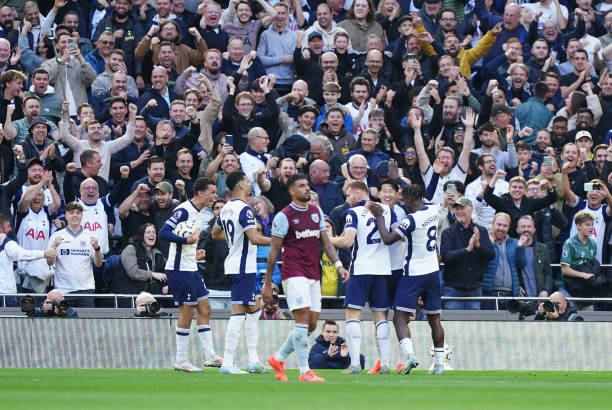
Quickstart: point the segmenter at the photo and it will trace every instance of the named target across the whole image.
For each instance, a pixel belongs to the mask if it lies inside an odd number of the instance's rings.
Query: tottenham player
[[[198,310],[196,319],[199,337],[205,353],[205,360],[204,365],[208,367],[220,367],[222,360],[215,354],[210,326],[210,304],[208,300],[208,292],[195,262],[204,258],[204,249],[196,250],[199,234],[199,228],[186,238],[176,235],[175,230],[180,223],[185,222],[194,227],[202,227],[202,209],[211,207],[213,201],[216,197],[216,185],[214,181],[204,176],[196,180],[193,187],[194,193],[193,198],[177,206],[172,215],[164,224],[159,233],[159,238],[170,242],[170,246],[165,271],[168,280],[169,290],[173,297],[175,305],[179,307],[179,318],[176,330],[176,342],[177,346],[176,359],[174,366],[176,370],[188,372],[199,372],[203,371],[188,361],[188,346],[190,329],[193,316],[194,306]]]
[[[378,233],[376,220],[365,206],[369,198],[367,185],[362,181],[353,181],[348,184],[346,193],[348,202],[355,204],[347,211],[344,231],[341,236],[329,239],[333,246],[341,248],[348,248],[353,247],[351,265],[349,270],[351,278],[347,285],[344,305],[346,309],[346,328],[351,365],[343,372],[347,374],[360,374],[361,314],[368,300],[375,325],[377,342],[381,360],[380,374],[389,374],[389,337],[390,331],[387,319],[387,313],[389,308],[388,287],[388,279],[391,274],[389,248],[382,242]],[[388,229],[394,227],[396,222],[394,213],[388,206],[383,205],[383,219]]]
[[[398,241],[389,246],[389,250],[391,269],[391,275],[388,279],[388,288],[390,305],[394,301],[397,288],[400,280],[403,275],[404,259],[404,241]],[[386,205],[394,211],[396,220],[401,222],[406,214],[402,206],[397,203],[398,199],[399,189],[397,182],[391,178],[386,178],[379,183],[378,190],[378,194],[381,204]],[[381,362],[379,359],[372,369],[367,373],[372,374],[380,373]],[[404,363],[403,358],[400,351],[400,358],[398,366],[398,371]],[[397,167],[394,160],[390,160],[389,168]]]
[[[265,368],[259,362],[257,351],[258,335],[258,321],[261,314],[260,303],[256,296],[257,245],[270,246],[270,238],[257,234],[255,218],[253,211],[246,201],[251,192],[251,185],[245,173],[240,169],[229,174],[226,180],[227,187],[231,192],[231,201],[223,206],[212,232],[212,238],[216,240],[227,240],[229,250],[224,266],[225,274],[231,276],[231,291],[232,309],[226,333],[225,348],[221,373],[232,374],[265,373]],[[242,371],[234,365],[234,354],[239,344],[241,328],[244,323],[249,360],[247,372]]]
[[[377,224],[382,240],[389,245],[399,240],[404,240],[406,244],[404,274],[400,280],[393,305],[395,310],[393,320],[401,351],[409,359],[398,372],[402,374],[408,374],[410,370],[418,365],[412,345],[408,323],[411,314],[416,312],[417,301],[420,295],[424,301],[424,311],[427,315],[432,332],[435,359],[434,374],[444,374],[443,360],[444,352],[444,331],[440,322],[441,300],[436,238],[438,215],[438,206],[429,204],[425,205],[423,201],[424,186],[413,184],[405,188],[402,192],[403,199],[408,215],[391,231],[387,230],[383,212],[383,207],[373,202],[368,202],[367,207],[377,219]]]
[[[290,176],[286,186],[293,201],[280,211],[273,220],[271,247],[267,262],[266,281],[262,289],[262,298],[264,303],[270,303],[272,299],[271,282],[273,271],[282,246],[283,250],[281,274],[289,308],[292,312],[295,319],[295,327],[279,351],[269,357],[268,362],[275,371],[277,379],[281,381],[288,381],[284,369],[284,363],[288,355],[295,350],[300,370],[299,380],[309,382],[325,382],[310,370],[308,364],[307,338],[309,333],[315,330],[321,307],[321,293],[319,263],[320,259],[319,250],[320,245],[335,265],[344,282],[348,281],[349,277],[327,235],[323,213],[319,207],[310,204],[310,189],[306,175],[300,174]]]

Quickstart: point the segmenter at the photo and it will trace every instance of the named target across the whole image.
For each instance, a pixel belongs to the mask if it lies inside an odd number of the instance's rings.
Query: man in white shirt
[[[50,242],[56,251],[52,256],[55,263],[55,288],[60,290],[63,294],[94,293],[95,289],[95,284],[93,270],[93,265],[99,267],[103,266],[103,254],[96,236],[90,232],[84,230],[81,224],[83,216],[83,206],[77,202],[69,202],[65,208],[65,215],[68,226],[64,229],[58,231],[51,235]],[[72,307],[81,307],[94,308],[94,302],[92,297],[69,298],[69,302]]]
[[[254,190],[254,195],[257,196],[261,194],[261,190],[257,183],[257,171],[263,166],[265,166],[270,159],[270,155],[266,153],[269,140],[267,132],[262,127],[254,127],[247,134],[248,145],[246,150],[239,157],[240,166],[247,176]]]
[[[16,281],[13,269],[13,261],[22,261],[46,258],[48,265],[52,265],[55,257],[55,248],[50,248],[44,251],[40,250],[25,250],[14,241],[7,236],[12,230],[9,216],[0,213],[0,294],[12,294],[17,293]],[[18,306],[16,299],[14,298],[6,298],[6,306]]]

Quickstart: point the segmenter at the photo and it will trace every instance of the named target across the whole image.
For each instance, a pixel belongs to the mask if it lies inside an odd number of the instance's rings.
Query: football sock
[[[410,338],[405,338],[400,341],[399,346],[401,354],[403,357],[402,363],[406,358],[410,358],[414,356],[414,352],[412,342]]]
[[[389,366],[389,340],[390,330],[388,322],[386,320],[376,323],[376,331],[377,343],[379,350],[380,358],[381,362],[381,366]]]
[[[286,340],[279,351],[275,353],[274,357],[275,359],[276,360],[280,362],[284,362],[289,355],[290,354],[294,351],[293,342],[293,330],[288,336]]]
[[[223,367],[230,367],[234,365],[234,354],[238,346],[240,339],[240,333],[242,325],[245,320],[245,314],[234,314],[230,316],[226,334],[225,346],[223,362]]]
[[[248,349],[249,363],[259,363],[258,352],[257,354],[258,336],[258,321],[260,317],[261,313],[261,308],[256,311],[251,313],[246,313],[245,328],[245,334],[247,349]]]
[[[209,325],[200,325],[196,328],[198,329],[198,333],[200,340],[204,353],[205,359],[208,360],[212,358],[216,355],[212,339],[212,333]]]
[[[177,347],[176,356],[176,363],[183,363],[187,361],[188,353],[188,349],[189,337],[190,329],[183,329],[176,327],[176,343]]]
[[[434,353],[435,363],[438,364],[443,364],[444,356],[444,348],[440,348],[436,347],[434,349]]]
[[[348,342],[349,353],[351,361],[351,366],[355,367],[360,368],[360,353],[361,331],[361,326],[360,321],[356,320],[350,320],[346,322],[346,326]]]
[[[306,324],[297,323],[292,333],[293,335],[293,345],[297,356],[298,364],[300,371],[301,375],[306,373],[310,370],[308,364],[308,345],[307,341],[308,335],[308,325]]]

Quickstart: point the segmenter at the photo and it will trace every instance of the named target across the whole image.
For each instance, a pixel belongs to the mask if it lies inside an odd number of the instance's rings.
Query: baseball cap
[[[453,205],[452,206],[453,208],[457,206],[461,206],[463,207],[467,206],[471,207],[473,206],[471,201],[469,198],[465,197],[460,197],[462,198],[457,199]]]
[[[44,165],[42,161],[37,157],[32,157],[34,158],[29,159],[27,163],[27,167],[28,169],[33,165],[37,164],[43,166],[44,168]]]
[[[308,36],[308,41],[316,37],[318,37],[322,39],[322,35],[321,33],[317,31],[312,31]]]
[[[411,15],[407,14],[405,14],[398,19],[397,24],[398,26],[401,25],[402,22],[408,20],[413,21],[413,19]]]
[[[52,129],[43,117],[37,117],[33,119],[28,129],[29,132],[31,133],[34,126],[38,124],[42,124],[46,125],[47,129],[47,133],[48,132]]]
[[[583,130],[576,133],[575,141],[578,141],[580,138],[585,137],[590,139],[593,140],[592,136],[590,132],[585,130]]]
[[[171,193],[173,192],[173,188],[171,184],[166,181],[162,181],[155,185],[154,191],[155,190],[159,190],[165,193]]]
[[[385,160],[379,162],[376,168],[376,173],[377,177],[382,178],[387,178],[389,173],[389,161]]]
[[[502,113],[512,114],[513,112],[513,108],[509,107],[506,105],[502,103],[494,103],[492,107],[491,112],[491,116],[494,116],[499,114]]]

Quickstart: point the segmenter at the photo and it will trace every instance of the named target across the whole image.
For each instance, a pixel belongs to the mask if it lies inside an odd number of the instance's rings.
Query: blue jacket
[[[84,57],[84,60],[89,63],[96,72],[96,74],[102,73],[105,69],[105,62],[104,58],[100,54],[98,48],[94,49]]]
[[[340,354],[341,345],[345,342],[343,338],[338,337],[335,344],[338,348],[337,353],[331,357],[328,354],[330,343],[324,340],[323,336],[319,335],[315,340],[315,343],[312,347],[309,353],[308,364],[311,369],[346,369],[350,364],[350,356],[342,357]],[[360,356],[361,368],[364,368],[365,362],[365,356],[361,353]]]
[[[360,148],[357,149],[346,154],[346,160],[348,161],[350,157],[354,155],[359,154],[363,155],[366,159],[367,163],[369,169],[376,171],[377,164],[383,161],[389,161],[389,156],[383,152],[376,148],[373,152],[367,153]]]
[[[534,145],[535,136],[541,129],[545,129],[552,118],[553,114],[544,104],[539,98],[532,96],[525,102],[516,107],[514,114],[520,125],[520,128],[529,127],[533,129],[533,132],[530,136],[522,138],[521,141]]]
[[[524,268],[526,264],[526,260],[524,248],[517,245],[518,243],[517,239],[507,236],[506,246],[507,256],[510,267],[512,279],[512,292],[513,296],[518,296],[520,291],[519,275],[518,270]],[[493,259],[488,263],[485,269],[485,273],[482,280],[482,288],[487,291],[491,291],[493,286],[496,272],[498,267],[499,259],[499,246],[496,242],[494,245],[495,255]]]
[[[325,215],[330,215],[329,214],[333,208],[345,202],[341,187],[334,182],[330,181],[324,186],[324,194],[319,196],[319,200],[320,206],[323,211]],[[311,183],[311,189],[316,190]]]

